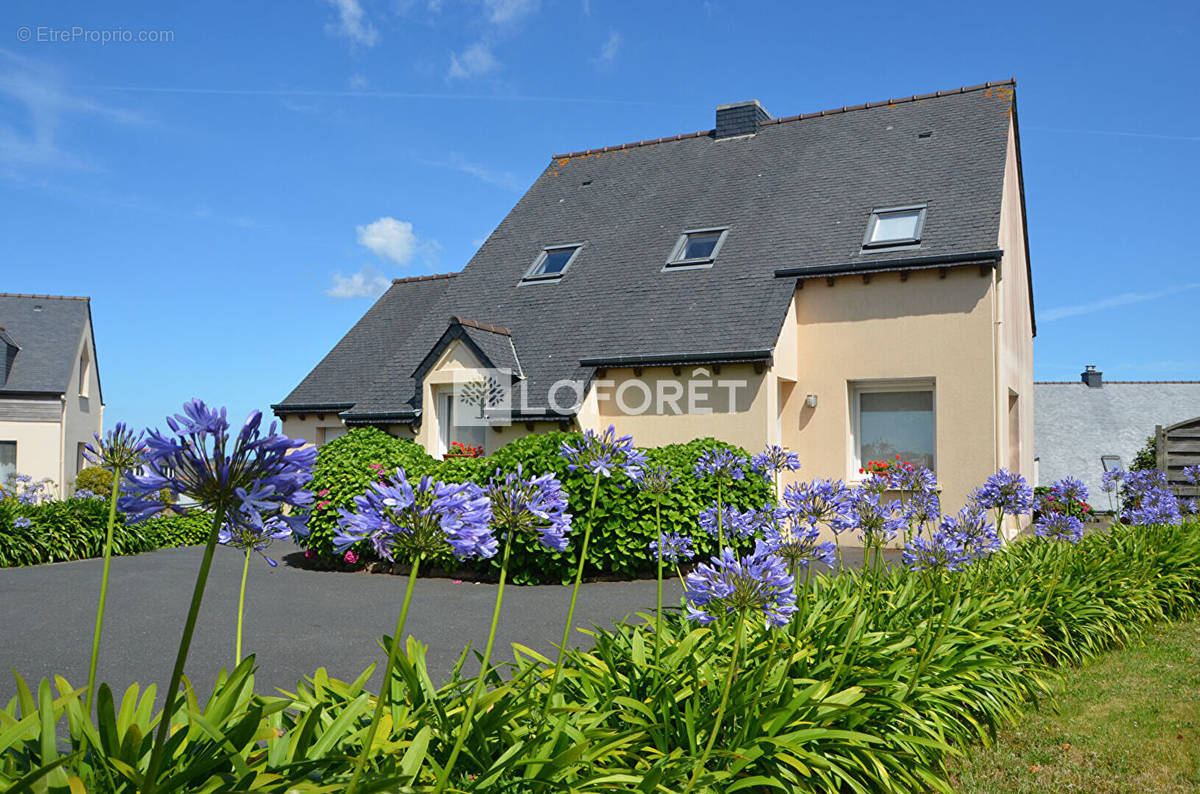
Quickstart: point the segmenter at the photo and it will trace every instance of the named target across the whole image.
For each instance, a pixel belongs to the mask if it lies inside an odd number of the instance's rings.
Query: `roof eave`
[[[1004,254],[1000,249],[986,251],[971,252],[850,262],[821,265],[801,266],[777,269],[773,273],[778,278],[805,278],[828,277],[908,270],[916,270],[977,265],[995,266]]]

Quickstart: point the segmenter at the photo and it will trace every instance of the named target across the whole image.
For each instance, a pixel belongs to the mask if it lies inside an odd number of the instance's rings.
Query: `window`
[[[886,382],[854,384],[851,391],[853,422],[853,437],[854,471],[873,460],[894,460],[898,454],[901,459],[935,470],[936,441],[933,385],[931,381],[915,382]]]
[[[437,396],[439,449],[441,454],[448,452],[455,441],[469,446],[485,447],[487,423],[482,403],[455,389],[440,389]]]
[[[903,245],[912,245],[920,243],[926,214],[926,205],[875,209],[871,214],[863,243],[863,248],[872,248]]]
[[[582,247],[580,244],[547,247],[539,255],[524,277],[523,281],[555,280],[561,278],[575,258]]]
[[[90,354],[85,346],[79,362],[79,395],[86,398],[89,394],[90,366]]]
[[[1101,458],[1102,467],[1105,472],[1114,471],[1119,471],[1123,470],[1123,465],[1120,456],[1116,455],[1103,455]]]
[[[344,435],[347,431],[346,426],[333,426],[329,427],[317,427],[317,445],[322,446]]]
[[[728,228],[714,228],[685,231],[678,240],[667,263],[667,267],[703,267],[710,266],[716,258],[728,233]]]
[[[0,441],[0,484],[8,484],[9,478],[16,475],[17,471],[16,465],[17,441]]]

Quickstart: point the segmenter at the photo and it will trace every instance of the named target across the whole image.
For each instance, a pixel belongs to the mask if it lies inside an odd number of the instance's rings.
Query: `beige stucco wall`
[[[303,439],[307,445],[323,444],[324,431],[345,429],[345,425],[335,412],[323,413],[285,414],[281,421],[281,432],[289,437]]]
[[[747,364],[720,366],[682,367],[677,376],[671,367],[644,368],[638,376],[633,369],[610,369],[594,381],[580,418],[581,427],[602,430],[612,424],[620,433],[632,435],[639,446],[647,447],[686,442],[710,436],[751,449],[762,448],[767,442],[769,407],[768,375]],[[690,393],[699,412],[686,413]],[[677,393],[677,404],[668,399]],[[644,413],[633,413],[644,404]]]
[[[94,434],[102,431],[104,405],[101,401],[96,352],[92,346],[92,332],[89,323],[85,328],[76,353],[69,386],[64,398],[60,472],[56,480],[64,485],[64,493],[73,493],[74,481],[80,467],[78,451],[80,444],[94,443]],[[85,350],[90,362],[87,371],[87,381],[81,389],[79,361]]]
[[[61,422],[29,421],[0,421],[0,440],[17,442],[17,454],[16,469],[18,473],[27,474],[37,480],[48,478],[54,482],[56,490],[61,481]],[[53,406],[61,415],[61,401],[57,398],[52,398]]]
[[[1011,460],[1019,460],[1019,470],[1032,484],[1036,482],[1033,462],[1034,450],[1033,428],[1034,414],[1032,319],[1030,313],[1028,264],[1026,256],[1016,138],[1010,125],[998,245],[1004,252],[997,276],[998,432],[1001,450],[999,458],[1002,465],[1009,466]],[[1017,395],[1016,428],[1010,426],[1009,394]],[[1018,449],[1012,449],[1010,439],[1018,442]]]
[[[796,293],[798,350],[797,383],[784,417],[784,441],[799,454],[803,467],[800,476],[855,480],[860,478],[851,443],[851,387],[855,382],[889,380],[903,381],[926,380],[933,383],[936,443],[936,473],[943,489],[943,508],[955,512],[971,490],[995,471],[992,323],[992,277],[973,267],[947,269],[944,279],[937,270],[914,272],[903,282],[898,274],[875,275],[868,284],[858,277],[841,277],[830,287],[825,280],[811,280]],[[806,394],[817,395],[817,408],[805,405]]]

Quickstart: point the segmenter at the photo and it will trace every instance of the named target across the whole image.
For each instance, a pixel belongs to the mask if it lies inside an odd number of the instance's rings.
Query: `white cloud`
[[[331,297],[343,299],[371,297],[376,297],[386,291],[390,285],[390,280],[381,274],[372,265],[366,265],[358,272],[345,277],[340,271],[333,273],[333,284],[325,293]]]
[[[1159,299],[1182,292],[1200,288],[1200,283],[1195,282],[1177,285],[1166,289],[1149,292],[1128,292],[1088,303],[1060,307],[1040,313],[1037,319],[1042,322],[1048,322],[1101,311],[1113,308]]]
[[[499,62],[494,57],[488,44],[481,41],[471,46],[460,54],[451,54],[448,76],[451,79],[459,79],[475,77],[485,75],[495,70],[499,66]]]
[[[378,31],[366,16],[359,0],[328,0],[329,4],[338,11],[339,19],[337,24],[330,23],[326,27],[327,32],[344,37],[350,40],[352,45],[373,46],[378,42],[379,36]]]
[[[617,56],[621,48],[623,42],[623,38],[620,33],[614,31],[610,35],[601,48],[600,52],[595,61],[601,65],[611,64]]]
[[[540,4],[539,0],[484,0],[488,18],[493,24],[499,25],[515,21],[536,11]]]
[[[381,257],[389,259],[401,265],[406,265],[411,261],[421,244],[414,232],[412,223],[385,216],[370,224],[357,227],[357,239],[359,243]]]
[[[362,74],[356,73],[350,76],[347,80],[347,87],[352,91],[361,92],[368,88],[368,80]]]

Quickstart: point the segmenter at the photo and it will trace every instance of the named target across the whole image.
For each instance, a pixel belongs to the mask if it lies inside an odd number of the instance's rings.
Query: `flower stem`
[[[563,661],[566,651],[575,612],[577,599],[580,587],[589,544],[591,531],[595,521],[594,516],[600,480],[600,475],[596,474],[594,480],[587,524],[585,528],[576,575],[566,621],[560,645],[553,678],[546,698],[543,716],[548,714],[553,698],[561,679]]]
[[[403,634],[422,556],[418,553],[413,557],[404,597],[392,641],[372,720],[350,782],[346,790],[346,794],[352,794],[358,784],[366,764],[367,757],[370,753],[391,689],[391,679],[399,654],[399,649],[403,641]]]
[[[178,692],[194,633],[209,574],[220,529],[225,516],[225,502],[216,503],[213,520],[194,587],[193,593],[170,680],[165,693],[165,701],[141,794],[153,794],[169,733]]]
[[[744,612],[739,611],[735,631],[735,641],[729,668],[724,683],[717,713],[714,719],[714,724],[706,745],[683,794],[691,792],[704,768],[713,748],[723,720],[732,684],[737,671],[744,631]]]
[[[661,518],[661,496],[656,501],[655,519],[657,543],[657,603],[654,642],[654,658],[656,670],[659,666],[660,662],[660,647],[662,628],[663,594],[663,572]]]
[[[236,632],[235,653],[235,666],[241,663],[242,659],[242,646],[243,626],[244,606],[246,585],[249,567],[251,549],[248,546],[245,551],[245,556],[240,589]]]
[[[718,533],[718,547],[717,554],[720,555],[721,551],[724,547],[723,518],[722,482],[718,478],[717,487],[717,500],[716,505],[717,509],[716,513]]]
[[[110,498],[109,511],[104,549],[104,556],[100,594],[90,659],[87,692],[85,702],[85,711],[90,714],[94,692],[99,649],[108,588],[112,545],[121,472],[118,468],[113,474],[113,484]]]
[[[448,784],[456,762],[471,728],[471,723],[478,705],[484,693],[490,657],[498,624],[501,609],[512,542],[513,529],[509,528],[502,559],[498,590],[494,606],[492,620],[479,674],[466,713],[460,725],[456,739],[449,758],[437,780],[435,794],[442,792]]]

